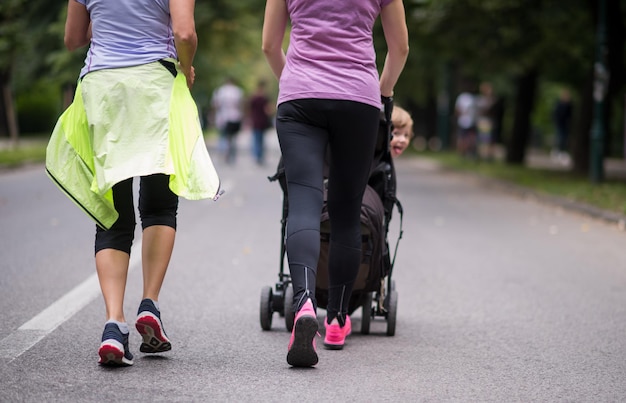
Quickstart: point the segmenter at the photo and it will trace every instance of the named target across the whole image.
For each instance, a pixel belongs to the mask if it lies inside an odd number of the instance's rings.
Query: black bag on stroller
[[[362,308],[361,325],[361,334],[368,334],[372,317],[381,316],[387,320],[387,335],[394,336],[397,310],[397,292],[391,275],[399,241],[402,236],[402,207],[396,196],[396,188],[395,171],[389,150],[390,130],[390,116],[381,118],[377,145],[368,182],[361,207],[362,247],[361,263],[350,301],[348,313],[351,314],[360,307]],[[292,331],[295,315],[292,304],[293,290],[288,269],[285,273],[285,246],[283,241],[281,245],[279,280],[273,289],[269,286],[263,287],[261,295],[260,318],[262,330],[270,330],[274,311],[284,318],[287,330]],[[320,255],[317,268],[316,289],[316,296],[318,307],[325,309],[328,299],[328,251],[330,232],[328,213],[325,202],[320,220]],[[286,179],[281,159],[275,176],[267,178],[271,181],[278,181],[283,191],[283,212],[281,221],[282,241],[285,237],[288,209]],[[400,213],[400,228],[393,259],[390,255],[387,235],[394,205]]]

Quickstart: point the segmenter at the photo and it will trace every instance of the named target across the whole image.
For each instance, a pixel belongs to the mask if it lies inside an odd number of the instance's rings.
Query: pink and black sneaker
[[[329,325],[326,319],[324,322],[326,331],[324,341],[324,346],[328,349],[335,350],[339,350],[343,348],[345,341],[346,337],[351,334],[351,322],[350,318],[347,314],[345,320],[345,324],[342,328],[336,318]]]
[[[319,324],[317,318],[311,299],[308,299],[302,307],[296,314],[293,328],[288,348],[287,361],[291,366],[298,367],[310,367],[318,364],[318,356],[316,351],[315,338],[317,334]]]

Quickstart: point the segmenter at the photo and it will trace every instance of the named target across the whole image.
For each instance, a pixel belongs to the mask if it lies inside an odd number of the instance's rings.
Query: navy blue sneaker
[[[121,332],[117,324],[113,323],[107,323],[105,326],[102,337],[102,341],[98,352],[99,356],[99,364],[109,366],[128,366],[133,365],[133,356],[130,352],[128,343],[129,335]]]
[[[136,328],[143,338],[143,341],[140,347],[140,351],[144,353],[158,353],[171,350],[171,345],[170,341],[166,335],[160,317],[160,313],[151,299],[145,299],[141,301],[138,311],[138,316],[136,322]]]

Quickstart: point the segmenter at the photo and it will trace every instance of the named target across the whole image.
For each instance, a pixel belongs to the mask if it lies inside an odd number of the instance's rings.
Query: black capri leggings
[[[139,211],[142,225],[142,229],[155,225],[165,225],[176,229],[176,219],[178,204],[178,196],[169,189],[169,175],[156,174],[140,177],[139,200]],[[103,249],[116,249],[130,254],[136,223],[133,196],[133,178],[129,178],[114,185],[113,190],[114,205],[119,215],[118,219],[109,230],[105,230],[96,225],[95,253]]]
[[[292,282],[294,289],[294,311],[298,310],[309,296],[317,307],[315,296],[315,280],[320,248],[320,218],[323,202],[324,164],[327,146],[330,152],[327,203],[331,228],[329,256],[329,298],[327,312],[330,318],[347,311],[349,297],[360,265],[361,249],[360,208],[364,191],[367,183],[376,141],[380,110],[367,104],[343,100],[303,99],[279,104],[276,126],[286,174],[288,202],[288,215],[285,241]]]

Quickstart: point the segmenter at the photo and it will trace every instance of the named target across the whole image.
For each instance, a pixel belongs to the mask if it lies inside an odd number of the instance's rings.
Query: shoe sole
[[[342,350],[344,346],[344,343],[338,344],[324,342],[324,347],[329,350]]]
[[[339,350],[343,349],[345,342],[345,336],[342,341],[334,342],[329,341],[325,339],[323,344],[326,349],[331,350]],[[350,332],[346,334],[346,337],[352,333]]]
[[[313,345],[313,341],[318,331],[318,322],[316,317],[310,316],[303,316],[297,320],[294,326],[294,339],[290,349],[287,355],[287,361],[291,366],[298,367],[308,367],[316,365],[318,362],[318,356]]]
[[[168,338],[166,337],[159,319],[152,314],[148,313],[137,318],[135,326],[142,337],[143,341],[140,347],[140,352],[147,353],[156,353],[165,352],[171,350],[171,344]]]
[[[126,358],[124,354],[124,350],[122,350],[116,345],[105,341],[101,345],[98,352],[100,358],[98,362],[100,365],[107,366],[128,366],[133,365],[133,361]]]

